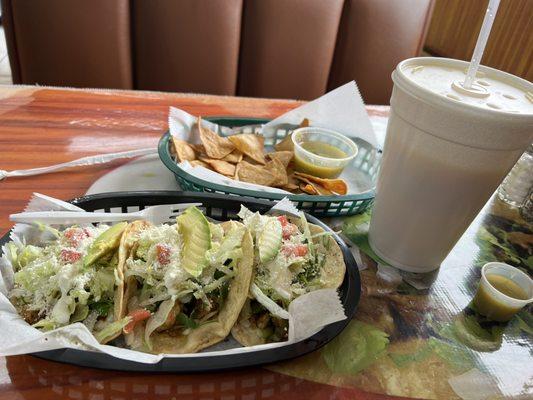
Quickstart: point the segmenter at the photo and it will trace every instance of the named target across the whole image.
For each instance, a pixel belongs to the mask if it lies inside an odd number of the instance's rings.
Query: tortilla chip
[[[238,150],[233,150],[231,153],[226,156],[222,158],[222,160],[230,163],[237,164],[242,161],[243,157],[243,153]]]
[[[245,161],[241,161],[237,166],[236,174],[239,180],[245,182],[253,183],[261,185],[269,186],[276,180],[276,176],[264,167],[251,164]]]
[[[261,164],[266,164],[264,152],[264,137],[260,135],[250,133],[248,134],[242,134],[230,136],[228,137],[229,139],[237,149],[257,162]]]
[[[201,166],[208,169],[212,169],[209,164],[208,164],[201,160],[193,160],[191,161],[190,162],[191,166],[195,167],[197,166]]]
[[[172,137],[172,142],[176,156],[179,162],[187,161],[191,161],[196,159],[195,151],[186,141]]]
[[[226,138],[218,135],[214,132],[208,128],[201,126],[201,117],[198,117],[198,127],[200,134],[200,139],[205,149],[206,154],[211,158],[216,159],[220,159],[232,152],[235,148],[234,144]]]
[[[274,187],[279,187],[288,184],[288,178],[286,168],[280,160],[275,158],[268,162],[266,166],[266,170],[274,175],[274,181],[270,185]]]
[[[347,192],[347,185],[345,181],[341,179],[331,179],[321,178],[311,175],[298,172],[293,173],[298,179],[305,178],[314,183],[318,184],[332,192],[342,195],[345,195]]]
[[[314,195],[318,195],[318,191],[316,189],[314,185],[310,184],[303,183],[301,184],[300,185],[300,189],[304,192],[308,194]]]
[[[220,160],[210,159],[206,159],[202,158],[201,161],[210,165],[214,171],[227,176],[232,177],[235,173],[236,166],[226,161]]]
[[[281,141],[274,145],[275,150],[278,152],[284,151],[288,151],[293,152],[294,150],[294,144],[292,140],[292,133],[289,133]]]
[[[333,195],[333,192],[327,189],[319,184],[315,183],[308,179],[306,178],[301,177],[297,178],[299,179],[308,185],[310,185],[313,187],[313,191],[317,193],[315,194],[328,196]]]
[[[287,168],[292,159],[294,155],[295,154],[291,151],[275,151],[277,152],[268,153],[267,155],[271,160],[276,159],[277,159],[282,162],[285,168]]]
[[[194,150],[195,152],[200,154],[207,155],[205,148],[203,144],[190,144],[190,145]]]
[[[287,184],[281,187],[282,189],[293,192],[298,190],[299,189],[299,185],[296,184],[291,182],[288,182]]]

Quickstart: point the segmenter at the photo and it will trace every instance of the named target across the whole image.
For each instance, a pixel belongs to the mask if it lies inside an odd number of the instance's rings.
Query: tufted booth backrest
[[[358,82],[366,103],[388,104],[392,85],[389,75],[400,60],[417,55],[421,49],[431,12],[433,0],[90,0],[2,0],[6,36],[14,83],[173,91],[264,97],[311,99],[354,78]]]

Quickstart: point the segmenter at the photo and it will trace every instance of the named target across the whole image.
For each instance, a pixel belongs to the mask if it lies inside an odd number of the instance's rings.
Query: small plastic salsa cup
[[[499,262],[491,262],[484,265],[482,269],[479,287],[473,302],[476,309],[479,313],[486,316],[490,319],[503,322],[509,320],[519,311],[525,306],[533,301],[533,280],[525,273],[519,269],[507,264]],[[511,282],[509,284],[520,290],[525,298],[516,298],[504,293],[494,285],[494,279],[495,277],[504,282]]]
[[[294,152],[295,170],[301,172],[323,178],[335,178],[339,176],[343,170],[356,156],[358,152],[358,147],[351,139],[340,133],[327,129],[315,127],[305,127],[294,130],[292,134],[292,140],[294,144]]]

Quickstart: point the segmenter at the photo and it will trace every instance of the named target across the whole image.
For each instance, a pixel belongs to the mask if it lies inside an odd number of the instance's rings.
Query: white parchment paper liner
[[[280,347],[310,337],[326,325],[346,319],[337,291],[331,289],[323,289],[300,296],[289,305],[289,341],[242,348],[232,337],[199,353],[179,355],[154,355],[108,345],[100,345],[83,324],[77,323],[48,332],[42,332],[32,327],[21,318],[6,296],[13,283],[13,269],[4,247],[3,247],[0,268],[2,275],[0,282],[0,333],[0,355],[5,356],[31,353],[66,348],[78,349],[102,352],[118,358],[148,364],[156,363],[164,357],[180,358],[189,357],[222,356]],[[35,194],[25,211],[66,210],[76,211],[80,209],[67,203],[43,195]],[[12,235],[13,240],[30,244],[38,244],[44,240],[46,233],[31,225],[17,224]],[[279,202],[275,210],[292,213],[297,211],[287,199]]]
[[[377,140],[369,117],[366,111],[365,106],[355,81],[352,81],[329,92],[315,100],[307,103],[276,118],[263,126],[263,134],[266,136],[272,136],[279,127],[287,124],[296,125],[300,124],[304,118],[309,119],[311,126],[334,130],[348,137],[355,138],[360,138],[377,147]]]
[[[352,138],[361,138],[376,147],[378,142],[364,104],[356,84],[352,81],[314,100],[286,113],[263,126],[262,133],[265,137],[272,137],[278,129],[284,129],[288,126],[294,126],[300,124],[304,118],[310,119],[311,126],[332,129]],[[189,174],[205,181],[231,187],[273,193],[292,194],[281,189],[234,180],[223,175],[200,166],[193,167],[187,162],[183,162],[178,165]],[[199,132],[196,126],[197,118],[180,109],[170,107],[169,114],[169,130],[172,137],[196,144],[200,143]],[[348,183],[348,194],[362,193],[371,189],[361,176],[349,174],[345,172],[340,176]],[[202,119],[202,125],[209,128],[218,133],[229,135],[236,133],[229,128],[220,126]]]

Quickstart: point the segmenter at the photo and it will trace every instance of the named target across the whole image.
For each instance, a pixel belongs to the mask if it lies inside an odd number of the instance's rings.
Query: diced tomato
[[[91,237],[92,235],[92,234],[89,229],[85,228],[83,228],[83,231],[87,237]]]
[[[60,255],[61,258],[64,262],[73,263],[77,261],[81,258],[81,253],[75,250],[69,249],[62,249]]]
[[[294,256],[301,257],[305,256],[308,252],[308,248],[306,245],[302,244],[287,244],[282,247],[281,251],[282,251],[284,255],[289,256]]]
[[[282,215],[283,216],[278,216],[277,218],[280,223],[282,227],[282,231],[283,239],[287,239],[292,236],[298,233],[298,227],[288,221],[287,217]]]
[[[298,228],[295,224],[289,223],[288,224],[282,227],[282,233],[283,239],[287,239],[296,234],[299,232]]]
[[[167,265],[170,261],[171,249],[169,246],[162,244],[157,244],[156,246],[157,256],[159,264],[163,265]]]
[[[289,223],[287,217],[283,215],[277,217],[278,221],[281,223],[282,227],[283,227]]]
[[[82,240],[88,237],[89,236],[86,231],[86,229],[76,228],[70,228],[65,231],[64,235],[67,240],[68,244],[72,247],[77,248]]]
[[[151,316],[151,312],[145,309],[137,309],[132,311],[126,316],[131,317],[131,321],[125,326],[123,330],[125,334],[131,333],[135,327],[137,323],[147,319]]]

